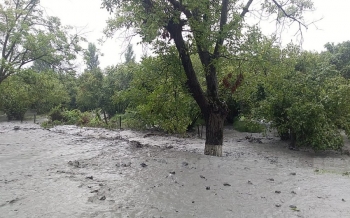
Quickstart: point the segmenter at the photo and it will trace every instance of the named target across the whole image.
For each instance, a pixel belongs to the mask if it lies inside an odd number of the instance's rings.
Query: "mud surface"
[[[117,131],[69,126],[60,126],[46,131],[37,125],[28,123],[4,122],[0,124],[0,217],[6,218],[13,217],[100,217],[261,217],[350,217],[350,156],[333,152],[317,154],[305,151],[291,151],[286,144],[282,143],[273,137],[267,138],[238,132],[229,129],[225,130],[224,158],[202,156],[204,140],[193,137],[181,138],[150,132]]]

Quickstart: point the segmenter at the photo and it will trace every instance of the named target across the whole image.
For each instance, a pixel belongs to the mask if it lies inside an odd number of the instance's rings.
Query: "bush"
[[[265,128],[264,126],[254,121],[250,121],[246,120],[242,119],[244,120],[238,120],[234,121],[233,125],[234,129],[240,132],[256,133],[260,133],[264,132]]]
[[[81,111],[77,109],[71,110],[67,110],[61,106],[57,106],[50,111],[49,115],[50,121],[43,124],[43,127],[46,128],[51,125],[63,125],[61,124],[70,125],[88,126],[95,127],[103,127],[108,126],[102,120],[100,114],[101,110],[96,110],[92,112],[86,112],[82,113]]]
[[[287,110],[288,115],[290,119],[290,124],[293,134],[295,134],[295,140],[296,146],[305,147],[309,147],[315,150],[340,150],[343,145],[343,140],[338,127],[334,125],[333,121],[328,118],[327,112],[322,104],[310,103],[306,103],[300,104],[296,103],[291,107]]]
[[[14,119],[19,120],[23,120],[26,112],[30,107],[32,100],[28,90],[31,88],[28,85],[24,83],[16,76],[12,76],[0,84],[0,103],[3,111],[6,113],[8,120],[12,120]]]
[[[56,121],[65,122],[66,120],[64,112],[64,110],[60,104],[59,106],[57,106],[51,109],[51,110],[48,115],[51,122]]]
[[[343,129],[347,135],[349,135],[350,123],[350,86],[347,80],[341,77],[338,72],[329,66],[324,66],[316,54],[304,53],[298,61],[306,66],[311,65],[301,70],[299,65],[295,72],[291,71],[279,76],[278,73],[268,78],[266,88],[267,98],[261,102],[256,109],[260,114],[273,122],[273,126],[277,129],[281,139],[291,139],[291,146],[296,147],[307,147],[316,150],[340,150],[344,143],[340,133]]]
[[[85,122],[81,122],[82,116],[83,115],[81,111],[77,109],[73,109],[75,110],[64,110],[63,113],[65,123],[69,125],[81,125],[83,123],[87,123]]]

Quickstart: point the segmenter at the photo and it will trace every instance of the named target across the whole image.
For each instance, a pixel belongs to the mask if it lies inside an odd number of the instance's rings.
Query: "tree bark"
[[[204,153],[205,155],[218,156],[222,156],[223,136],[224,124],[226,117],[228,113],[227,108],[223,103],[222,105],[218,106],[214,105],[210,105],[209,108],[207,115],[205,115],[206,131],[206,139]]]
[[[293,150],[297,150],[296,141],[296,134],[295,132],[291,127],[290,132],[290,142],[289,149]]]
[[[192,64],[189,50],[182,36],[182,24],[177,23],[170,20],[166,28],[174,41],[180,57],[187,79],[186,84],[190,92],[200,108],[202,113],[205,117],[206,129],[205,155],[218,156],[222,156],[223,132],[224,122],[228,113],[226,103],[219,101],[218,88],[216,69],[212,64],[212,60],[209,53],[205,51],[199,51],[199,55],[201,58],[202,63],[208,72],[206,76],[207,88],[207,94],[204,93],[200,85]]]

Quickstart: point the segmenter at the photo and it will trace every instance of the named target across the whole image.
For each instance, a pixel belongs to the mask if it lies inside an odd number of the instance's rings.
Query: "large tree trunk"
[[[184,24],[170,20],[165,28],[167,29],[175,43],[177,49],[187,78],[186,84],[190,92],[197,103],[198,104],[205,119],[206,125],[206,132],[205,155],[222,156],[223,134],[223,128],[225,119],[227,115],[227,105],[219,100],[217,74],[216,69],[213,63],[215,61],[207,50],[208,49],[203,50],[201,46],[197,44],[199,57],[206,72],[207,93],[205,94],[199,82],[191,60],[189,49],[184,40],[182,34],[182,29]]]
[[[205,115],[206,131],[206,138],[204,154],[206,155],[217,156],[222,156],[223,136],[224,122],[226,118],[227,114],[227,110],[224,104],[222,107],[214,109],[212,108],[209,110],[207,115]]]

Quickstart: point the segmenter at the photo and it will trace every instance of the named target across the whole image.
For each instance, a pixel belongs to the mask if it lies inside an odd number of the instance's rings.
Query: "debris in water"
[[[262,143],[262,138],[256,138],[252,136],[246,136],[245,139],[249,141],[247,142],[254,143],[258,143],[262,144],[263,142]]]
[[[79,167],[80,166],[80,162],[76,160],[74,161],[69,161],[68,164],[69,165],[76,167]]]
[[[14,129],[15,130],[19,130],[20,128],[20,126],[14,126],[13,130]]]
[[[107,197],[103,196],[98,200],[106,200],[106,198]]]
[[[295,172],[291,172],[293,173],[290,173],[290,175],[294,175],[295,177],[296,173]]]
[[[297,209],[297,206],[293,205],[288,206],[293,210],[295,211],[299,211],[301,210]]]
[[[281,204],[275,204],[276,207],[281,207]]]
[[[280,194],[282,192],[280,191],[275,191],[275,193]]]
[[[9,204],[12,204],[18,201],[20,199],[18,198],[8,201]]]
[[[206,190],[210,190],[210,186],[206,186]]]
[[[131,162],[127,162],[129,163],[124,164],[126,163],[121,164],[122,167],[130,167],[131,166]]]
[[[90,176],[86,177],[86,179],[90,179],[93,180],[93,176]]]
[[[248,179],[248,184],[253,185],[253,183],[249,180]]]
[[[137,148],[142,148],[143,146],[140,142],[136,141],[130,141],[131,145],[136,147]]]
[[[139,164],[143,167],[146,167],[148,165],[144,163]]]
[[[187,166],[190,165],[186,162],[182,162],[182,166]]]

